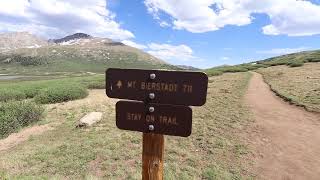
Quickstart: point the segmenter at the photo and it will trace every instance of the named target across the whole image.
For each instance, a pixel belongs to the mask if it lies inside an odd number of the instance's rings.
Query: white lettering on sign
[[[122,86],[122,81],[119,80],[117,83],[117,86],[119,90]]]
[[[193,86],[184,84],[183,87],[183,92],[186,93],[192,93],[192,87]]]
[[[141,82],[141,90],[147,90],[160,91],[173,92],[177,92],[178,90],[178,85],[173,83],[163,83],[147,82]]]
[[[129,88],[136,88],[136,81],[128,81],[127,86]]]
[[[127,120],[135,120],[133,121],[141,120],[142,115],[138,113],[127,113]]]
[[[192,93],[193,91],[193,86],[188,84],[185,84],[181,85],[181,88],[179,88],[179,85],[175,83],[171,83],[153,82],[142,82],[139,84],[138,85],[137,81],[127,81],[127,82],[123,84],[121,80],[118,80],[116,85],[118,88],[119,89],[123,87],[128,88],[144,90],[153,91],[167,92],[171,92],[175,93],[179,91],[179,90],[183,92],[181,93]]]
[[[178,125],[176,118],[177,117],[163,116],[159,116],[159,120],[161,124],[170,125]]]
[[[157,116],[148,114],[148,115],[145,116],[145,121],[149,123],[153,123],[157,121],[158,122],[161,124],[168,126],[172,125],[176,126],[180,124],[177,123],[177,118],[174,116],[159,115]],[[140,113],[127,113],[127,120],[132,121],[138,121],[143,120],[142,118],[142,114]]]

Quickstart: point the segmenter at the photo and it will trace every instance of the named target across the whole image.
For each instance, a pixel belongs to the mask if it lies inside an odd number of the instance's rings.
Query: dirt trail
[[[312,180],[320,180],[320,118],[319,114],[310,113],[301,108],[289,104],[278,97],[272,92],[267,84],[263,82],[262,76],[257,73],[253,73],[245,99],[247,104],[250,106],[255,118],[255,123],[248,131],[248,140],[250,148],[253,150],[254,170],[258,179],[262,179],[301,180],[305,179]]]

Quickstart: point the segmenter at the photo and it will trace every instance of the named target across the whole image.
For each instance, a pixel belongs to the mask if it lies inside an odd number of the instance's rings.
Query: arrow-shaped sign
[[[119,90],[122,86],[122,82],[120,80],[117,82],[117,86]]]

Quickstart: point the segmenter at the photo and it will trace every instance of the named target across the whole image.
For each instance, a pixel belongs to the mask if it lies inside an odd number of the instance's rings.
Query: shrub
[[[28,98],[34,98],[39,92],[42,87],[32,86],[28,86],[20,88],[23,89],[20,91],[23,91],[27,99]]]
[[[306,61],[309,62],[320,62],[320,57],[316,57],[312,58],[307,58]]]
[[[289,63],[288,66],[293,67],[299,67],[304,65],[305,64],[301,61],[296,61]]]
[[[21,100],[26,98],[26,95],[22,92],[17,90],[11,89],[0,89],[0,102],[6,102],[12,100]]]
[[[214,70],[210,70],[206,72],[208,76],[218,76],[223,74],[223,72],[222,71]]]
[[[222,71],[227,72],[233,72],[231,73],[236,72],[244,72],[248,71],[248,69],[244,67],[238,66],[229,66],[231,67],[227,67]]]
[[[81,80],[80,83],[81,84],[88,88],[89,89],[105,89],[105,80],[103,76],[103,78],[99,77],[100,78],[90,78]]]
[[[105,89],[105,82],[104,81],[100,82],[102,81],[94,81],[87,84],[87,86],[88,89]]]
[[[86,88],[78,84],[61,84],[63,85],[58,85],[49,87],[45,89],[40,90],[39,95],[38,93],[35,97],[35,101],[42,104],[56,103],[68,101],[72,100],[79,99],[86,97],[88,94]]]
[[[0,103],[0,138],[1,138],[5,137],[23,127],[40,120],[42,114],[44,110],[41,106],[36,104],[36,103],[29,101],[11,101],[4,103]]]

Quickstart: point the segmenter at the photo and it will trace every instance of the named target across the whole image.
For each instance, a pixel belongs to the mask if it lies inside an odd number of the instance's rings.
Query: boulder
[[[78,124],[77,127],[89,127],[98,122],[102,119],[102,113],[100,112],[91,112],[80,119]]]

